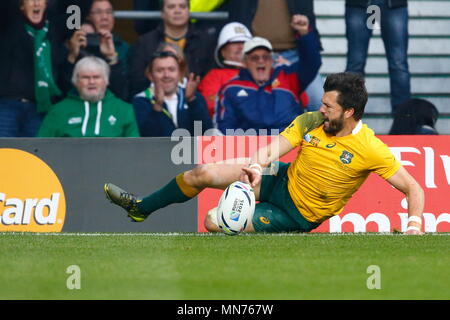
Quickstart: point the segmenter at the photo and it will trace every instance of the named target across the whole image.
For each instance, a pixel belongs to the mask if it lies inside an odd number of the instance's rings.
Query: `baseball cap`
[[[221,48],[228,43],[237,42],[244,42],[252,38],[251,34],[247,27],[241,23],[237,22],[232,22],[225,25],[222,29],[220,33],[218,38],[218,42],[216,47],[214,56],[216,61],[219,66],[224,67],[222,63],[223,56],[221,58],[220,52]]]
[[[273,51],[273,48],[271,44],[267,39],[260,37],[253,37],[253,38],[245,42],[243,50],[244,54],[246,54],[259,47],[265,48],[270,51]]]

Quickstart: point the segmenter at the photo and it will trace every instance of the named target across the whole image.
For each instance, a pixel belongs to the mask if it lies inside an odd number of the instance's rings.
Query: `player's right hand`
[[[242,170],[240,181],[251,185],[253,188],[257,186],[261,181],[261,172],[258,170],[253,168],[247,167],[243,167]]]

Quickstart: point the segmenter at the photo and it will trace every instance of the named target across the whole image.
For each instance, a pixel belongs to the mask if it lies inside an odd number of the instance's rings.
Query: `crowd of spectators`
[[[110,137],[169,136],[178,128],[188,130],[192,135],[200,133],[194,129],[194,123],[200,123],[203,134],[210,129],[216,128],[215,134],[227,134],[229,129],[282,130],[300,113],[319,109],[323,92],[323,85],[319,70],[321,63],[321,43],[315,20],[313,0],[133,0],[135,10],[161,10],[161,20],[136,20],[134,26],[139,39],[134,43],[127,43],[114,32],[115,21],[113,3],[109,0],[5,0],[0,5],[0,137]],[[391,83],[393,114],[410,98],[409,74],[406,56],[407,32],[403,27],[407,21],[406,0],[376,0],[389,18],[381,25],[388,58]],[[371,30],[364,33],[354,31],[367,17],[365,10],[367,1],[347,0],[345,17],[349,47],[347,70],[363,74]],[[192,21],[189,12],[208,12],[222,10],[229,12],[229,21]],[[81,26],[72,31],[67,26],[67,7],[76,3],[81,10]],[[393,24],[388,20],[401,18],[402,24]],[[426,133],[437,133],[432,130],[421,130]]]
[[[303,15],[293,15],[291,25],[297,36],[297,48],[300,59],[293,64],[274,67],[274,62],[272,56],[273,46],[267,39],[260,37],[254,37],[244,43],[243,50],[244,55],[242,68],[237,76],[229,81],[221,88],[216,105],[216,112],[218,128],[224,133],[234,132],[238,129],[246,131],[250,129],[259,130],[276,130],[280,132],[290,124],[292,120],[303,112],[303,107],[298,95],[312,82],[318,72],[321,62],[318,43],[315,33],[310,32],[308,18]]]

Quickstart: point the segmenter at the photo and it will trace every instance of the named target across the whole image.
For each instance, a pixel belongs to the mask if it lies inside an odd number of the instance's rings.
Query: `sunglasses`
[[[273,57],[269,54],[265,55],[260,55],[254,54],[252,55],[248,55],[247,58],[250,61],[255,63],[260,61],[261,59],[263,62],[267,62],[271,60],[272,58]]]

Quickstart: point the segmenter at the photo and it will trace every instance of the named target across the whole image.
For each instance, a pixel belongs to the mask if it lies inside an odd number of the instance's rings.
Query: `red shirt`
[[[239,73],[239,69],[235,68],[217,68],[209,71],[202,80],[198,88],[199,92],[203,95],[207,103],[209,115],[212,117],[215,112],[215,106],[216,98],[222,86]]]

